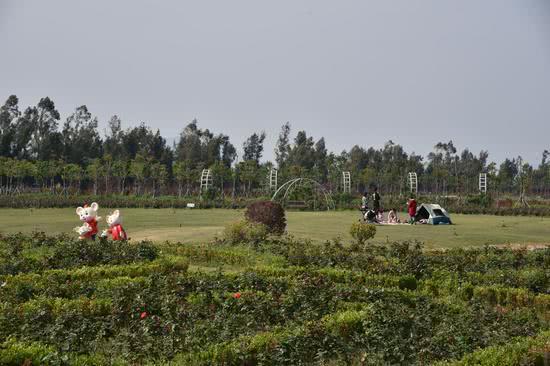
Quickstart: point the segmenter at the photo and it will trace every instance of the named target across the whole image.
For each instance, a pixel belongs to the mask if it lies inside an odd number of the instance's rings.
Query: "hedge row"
[[[501,285],[507,287],[524,288],[536,293],[550,294],[550,271],[546,267],[543,266],[539,267],[527,267],[517,271],[511,270],[502,270],[494,269],[485,273],[473,272],[468,272],[463,276],[464,280],[473,284],[474,285]]]
[[[102,207],[121,208],[186,208],[188,203],[194,203],[196,207],[205,209],[212,208],[226,208],[233,209],[244,208],[261,198],[247,198],[204,200],[199,197],[185,197],[179,198],[175,196],[162,196],[158,197],[146,196],[102,195],[100,196],[87,195],[69,196],[34,193],[32,194],[6,195],[0,195],[0,208],[55,208],[76,207],[80,206],[85,202],[99,202]]]
[[[103,239],[94,241],[87,241],[68,238],[60,235],[55,245],[49,245],[47,241],[42,242],[33,240],[30,236],[19,234],[5,236],[0,236],[0,275],[42,271],[50,269],[69,268],[107,264],[124,264],[136,262],[151,261],[159,257],[159,249],[152,242],[144,241],[133,243],[126,241],[112,241]]]
[[[516,289],[502,289],[496,303],[490,292],[475,287],[469,302],[461,302],[459,297],[447,305],[427,296],[399,290],[366,288],[361,284],[340,284],[315,275],[295,275],[286,279],[266,278],[254,273],[223,275],[188,274],[166,277],[105,280],[102,291],[110,297],[65,299],[39,297],[21,304],[4,303],[0,310],[0,336],[14,335],[24,341],[53,340],[57,346],[80,352],[96,352],[104,340],[96,339],[97,335],[108,335],[110,342],[124,342],[136,357],[152,352],[161,357],[169,357],[178,350],[198,348],[203,349],[205,345],[221,343],[228,338],[232,340],[244,334],[251,336],[267,328],[303,326],[354,304],[371,304],[376,321],[369,324],[369,330],[382,332],[384,336],[377,333],[374,339],[390,338],[398,345],[401,332],[391,333],[401,327],[418,329],[422,337],[432,337],[431,332],[451,332],[442,325],[433,330],[433,324],[445,324],[453,328],[455,322],[465,322],[456,336],[474,340],[465,350],[459,343],[454,353],[470,351],[473,345],[488,345],[496,334],[500,340],[512,335],[524,335],[548,325],[549,301],[547,295],[534,296],[524,291],[522,299]],[[437,356],[431,355],[441,348],[440,340],[435,340],[425,357],[446,358],[448,353]],[[144,353],[136,334],[147,339],[148,351]],[[290,355],[291,359],[307,360],[309,351],[305,349],[303,355]],[[389,350],[376,349],[376,353],[383,352],[383,359],[396,356]],[[510,295],[502,295],[504,290],[515,291],[514,304]],[[417,353],[410,351],[408,358],[417,357]],[[500,302],[508,308],[492,306]],[[169,349],[163,348],[163,342],[169,342]],[[406,338],[405,343],[419,340]],[[532,309],[539,308],[538,316]],[[414,343],[414,347],[426,346]],[[146,319],[140,319],[144,312]],[[281,359],[272,362],[276,365]]]
[[[177,350],[202,348],[206,344],[215,343],[244,334],[254,334],[259,331],[291,321],[306,321],[318,319],[342,306],[337,286],[323,283],[312,278],[305,278],[289,288],[266,292],[253,289],[236,292],[219,289],[219,283],[213,278],[210,282],[195,276],[177,278],[139,278],[128,281],[115,279],[104,283],[102,291],[110,297],[64,299],[38,297],[20,304],[4,303],[0,304],[0,337],[14,336],[25,341],[48,341],[63,349],[81,352],[95,352],[101,349],[106,341],[110,343],[125,344],[129,351],[128,357],[139,358],[149,354],[168,357]]]
[[[61,352],[53,346],[49,346],[39,342],[20,342],[13,338],[9,338],[4,342],[0,344],[0,364],[7,366],[17,366],[26,365],[31,366],[35,365],[54,366],[64,365],[83,366],[99,366],[103,365],[120,366],[127,365],[125,361],[114,359],[110,359],[102,355],[97,354],[89,355],[84,355],[73,353]]]
[[[283,328],[277,328],[269,332],[260,333],[253,336],[240,337],[230,342],[213,345],[205,350],[194,353],[177,355],[170,364],[175,365],[210,365],[214,364],[233,365],[247,365],[260,364],[269,365],[298,363],[303,364],[318,362],[354,353],[363,342],[361,335],[364,331],[364,325],[371,313],[368,308],[361,310],[350,310],[326,316],[317,321],[311,321],[298,326]],[[319,350],[328,350],[320,356]]]
[[[455,249],[444,251],[424,251],[418,242],[397,242],[382,246],[349,247],[337,242],[328,242],[321,245],[301,242],[290,237],[270,239],[259,247],[231,247],[216,245],[202,245],[198,246],[162,244],[162,251],[178,256],[182,256],[195,263],[210,263],[249,266],[266,259],[279,266],[290,266],[346,269],[380,275],[413,276],[418,279],[438,276],[450,280],[454,278],[475,284],[500,284],[511,287],[527,287],[535,292],[548,293],[550,273],[541,269],[550,267],[550,247],[531,251],[489,247],[474,249]],[[127,242],[97,241],[80,241],[61,237],[55,246],[50,237],[40,241],[41,233],[30,236],[18,235],[0,237],[0,275],[42,271],[52,268],[72,268],[87,265],[130,263],[154,260],[159,254],[159,247],[147,242],[132,244]],[[33,255],[26,255],[29,249]]]
[[[541,333],[534,337],[528,337],[516,338],[503,345],[488,347],[467,355],[458,361],[449,361],[436,364],[437,366],[507,366],[528,365],[545,366],[550,364],[550,331],[546,331]]]
[[[538,268],[536,269],[528,269],[516,271],[511,270],[491,271],[486,273],[472,272],[468,272],[462,275],[455,273],[444,271],[440,271],[427,278],[419,282],[419,288],[423,291],[433,294],[435,296],[446,296],[453,294],[460,290],[476,287],[493,286],[497,286],[505,288],[510,288],[521,289],[533,294],[550,294],[549,290],[550,282],[548,271],[544,268]]]
[[[550,295],[540,294],[531,294],[528,290],[524,289],[509,288],[494,286],[486,287],[472,287],[472,299],[484,302],[493,305],[498,305],[506,307],[529,307],[550,320]]]
[[[63,195],[54,195],[42,193],[28,193],[15,195],[0,195],[0,208],[53,208],[78,207],[84,202],[90,202],[94,201],[101,202],[102,207],[125,208],[186,208],[188,203],[193,203],[199,208],[217,208],[242,209],[254,202],[262,200],[269,200],[270,197],[238,197],[234,199],[227,198],[209,199],[202,199],[197,196],[186,197],[166,196],[153,197],[149,196],[103,195],[98,196],[88,195],[67,196]],[[437,202],[443,205],[450,213],[471,214],[483,214],[505,216],[535,216],[546,217],[550,216],[550,206],[546,204],[539,204],[528,207],[499,207],[481,202],[463,203],[434,196],[423,196],[416,199],[420,202]],[[347,199],[340,199],[335,196],[336,208],[343,210],[357,210],[360,204],[359,199],[351,197]],[[384,197],[383,204],[390,208],[404,209],[406,199],[402,197],[389,197]],[[302,210],[311,210],[315,209],[313,201],[306,201],[306,207]]]
[[[146,277],[155,274],[159,275],[186,272],[189,263],[184,259],[162,259],[149,263],[143,264],[98,266],[94,267],[86,267],[68,270],[52,270],[36,273],[0,276],[0,299],[5,302],[18,303],[40,296],[70,298],[81,296],[98,296],[102,289],[111,289],[113,283],[120,283],[121,286],[132,282],[133,278],[142,280]]]
[[[230,341],[212,345],[200,351],[176,355],[173,364],[198,365],[220,364],[229,365],[251,365],[255,364],[270,365],[303,364],[351,364],[353,360],[358,364],[376,365],[385,364],[428,364],[438,360],[459,357],[478,348],[501,342],[516,335],[529,335],[544,327],[529,309],[518,309],[503,313],[492,308],[476,305],[466,307],[442,303],[410,293],[387,293],[376,291],[379,299],[356,309],[347,310],[327,315],[318,320],[277,328],[251,336],[244,336]],[[354,358],[361,355],[359,360]]]
[[[392,242],[382,246],[373,245],[363,246],[347,246],[338,240],[328,241],[323,244],[318,244],[308,241],[299,240],[287,236],[278,238],[271,238],[260,244],[249,245],[255,250],[261,253],[271,253],[283,257],[289,265],[298,266],[330,267],[364,271],[372,273],[401,275],[408,274],[417,278],[428,277],[433,273],[440,271],[454,272],[462,276],[469,272],[476,272],[483,273],[493,270],[516,270],[524,268],[550,268],[550,246],[536,250],[515,250],[508,248],[501,248],[491,247],[468,249],[452,249],[444,251],[424,251],[421,243],[414,241]]]

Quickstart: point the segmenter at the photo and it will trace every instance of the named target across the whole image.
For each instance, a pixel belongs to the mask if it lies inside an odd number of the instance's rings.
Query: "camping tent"
[[[422,219],[428,220],[428,223],[433,225],[444,224],[452,224],[450,217],[446,210],[437,204],[422,204],[417,210],[415,218],[416,222]]]

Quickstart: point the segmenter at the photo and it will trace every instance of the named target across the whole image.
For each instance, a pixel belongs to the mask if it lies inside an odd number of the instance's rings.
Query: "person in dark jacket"
[[[379,193],[378,192],[378,188],[376,187],[374,187],[374,191],[372,195],[373,205],[373,209],[377,215],[380,211],[380,204],[381,198]]]

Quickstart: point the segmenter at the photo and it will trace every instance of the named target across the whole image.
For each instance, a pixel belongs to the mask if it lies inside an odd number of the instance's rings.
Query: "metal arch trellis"
[[[410,190],[410,192],[416,194],[418,191],[418,180],[417,173],[415,172],[409,172],[408,174],[408,178]]]
[[[210,169],[203,169],[201,175],[200,186],[200,190],[201,194],[211,188],[213,184],[213,180],[212,176],[211,171]]]
[[[269,176],[269,189],[270,191],[277,190],[278,186],[278,181],[277,183],[278,175],[278,170],[274,168],[273,167],[270,171]]]
[[[346,193],[351,193],[351,175],[349,171],[344,171],[342,172],[343,186],[343,192]]]
[[[487,193],[487,174],[485,173],[480,173],[479,176],[479,191],[484,194]]]
[[[286,182],[278,188],[272,196],[271,201],[275,201],[279,193],[284,190],[283,200],[286,200],[290,191],[294,187],[299,183],[306,182],[314,184],[321,190],[324,196],[327,207],[327,211],[331,209],[331,207],[335,207],[334,203],[330,195],[321,184],[314,180],[309,178],[295,178]]]

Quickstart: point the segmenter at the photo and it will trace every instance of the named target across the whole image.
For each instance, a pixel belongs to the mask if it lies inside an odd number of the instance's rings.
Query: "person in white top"
[[[395,224],[399,222],[399,221],[396,210],[395,209],[391,209],[388,214],[388,223],[393,224]]]

